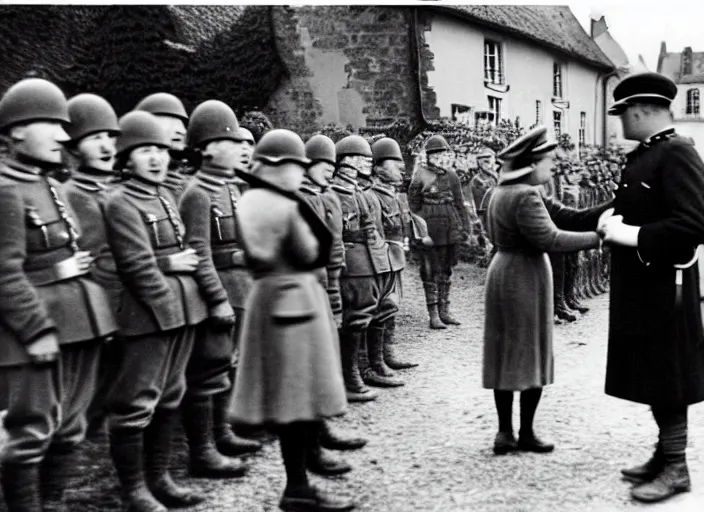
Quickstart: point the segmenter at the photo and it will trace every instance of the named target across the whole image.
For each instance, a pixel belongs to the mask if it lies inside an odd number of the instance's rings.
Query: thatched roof
[[[568,6],[546,5],[431,5],[426,8],[446,13],[495,30],[499,32],[512,34],[516,37],[530,40],[540,45],[571,57],[593,67],[604,70],[614,70],[614,65],[589,36],[571,11]]]

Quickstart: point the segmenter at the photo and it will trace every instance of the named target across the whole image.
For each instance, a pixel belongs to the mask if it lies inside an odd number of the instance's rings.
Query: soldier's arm
[[[451,189],[453,196],[453,202],[459,216],[462,229],[468,233],[471,232],[471,225],[469,215],[469,211],[465,202],[459,178],[454,172],[448,172],[448,176],[450,180]]]
[[[342,268],[345,264],[345,250],[344,243],[342,239],[342,232],[337,233],[333,233],[333,244],[331,250],[330,260],[327,267],[329,271]],[[330,194],[326,198],[333,217],[341,220],[343,215],[342,206],[339,197],[335,194]]]
[[[14,184],[3,181],[0,185],[0,230],[0,286],[0,319],[17,337],[20,342],[27,346],[45,334],[56,330],[55,324],[49,317],[45,306],[24,272],[23,266],[26,258],[26,241],[24,209],[20,194]]]
[[[612,200],[590,208],[578,209],[568,207],[553,198],[543,196],[543,201],[548,212],[553,222],[561,229],[572,231],[592,231],[596,230],[599,218],[602,213],[613,206]]]
[[[423,201],[422,187],[422,183],[418,180],[413,180],[409,187],[407,196],[408,200],[409,207],[411,212],[415,213],[419,212],[422,207]]]
[[[200,261],[198,266],[193,275],[208,305],[212,307],[222,303],[228,301],[228,295],[215,268],[212,258],[210,223],[210,213],[211,203],[209,195],[199,187],[192,186],[187,188],[181,198],[179,206],[180,213],[186,229],[186,242],[191,248],[195,249]]]
[[[693,249],[704,242],[704,164],[692,145],[682,144],[672,144],[664,160],[664,167],[661,174],[662,195],[669,215],[662,220],[642,226],[638,235],[638,249],[641,259],[646,262],[683,263],[691,257]]]
[[[109,243],[121,278],[126,286],[155,313],[157,320],[179,314],[180,308],[180,301],[172,291],[165,276],[159,266],[144,223],[138,210],[121,197],[115,195],[106,202],[106,217]]]

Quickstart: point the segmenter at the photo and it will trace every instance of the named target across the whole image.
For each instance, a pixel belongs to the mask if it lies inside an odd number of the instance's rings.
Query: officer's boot
[[[577,314],[567,306],[565,299],[564,293],[557,291],[554,295],[554,308],[555,314],[558,318],[567,322],[575,322],[578,318]]]
[[[394,315],[385,323],[384,340],[384,359],[387,366],[392,369],[397,370],[410,368],[418,366],[418,363],[413,363],[398,359],[396,350],[397,344],[397,340],[395,335],[396,329],[396,319]]]
[[[112,458],[122,489],[122,496],[125,512],[165,512],[169,510],[157,500],[147,486],[144,473],[144,432],[140,429],[126,429],[110,432],[110,450]]]
[[[377,393],[366,387],[360,373],[359,362],[359,358],[360,346],[366,333],[363,331],[349,331],[342,329],[340,331],[340,342],[343,376],[346,389],[346,393],[348,402],[366,402],[374,400],[378,397]]]
[[[606,276],[604,270],[604,254],[600,254],[597,260],[597,273],[598,277],[597,286],[601,294],[608,292],[608,287],[606,283]]]
[[[583,270],[584,274],[583,287],[583,295],[586,300],[593,297],[591,286],[591,256],[590,251],[585,251],[585,256]]]
[[[307,469],[313,473],[323,476],[331,476],[340,475],[351,471],[352,467],[344,461],[336,460],[324,451],[321,445],[321,428],[317,425],[311,425],[310,437],[307,441],[307,454],[306,459]]]
[[[156,499],[169,508],[180,508],[193,506],[204,501],[205,497],[186,487],[182,487],[175,483],[169,471],[171,457],[173,434],[175,423],[178,419],[178,411],[161,410],[157,408],[151,422],[144,432],[145,466],[146,479],[149,488]]]
[[[76,457],[78,448],[73,446],[64,448],[57,446],[50,446],[40,466],[40,493],[44,508],[44,512],[68,512],[64,498],[64,493],[67,488],[76,466]]]
[[[248,468],[245,464],[237,459],[224,456],[217,451],[212,434],[213,425],[212,414],[212,405],[210,397],[186,397],[183,402],[182,413],[184,429],[188,439],[190,459],[189,471],[192,477],[215,478],[236,478],[244,476]]]
[[[220,453],[227,456],[234,457],[257,452],[262,449],[262,444],[256,441],[245,439],[236,435],[232,430],[232,426],[228,418],[228,412],[231,392],[232,388],[224,392],[217,394],[212,397],[213,402],[214,436],[217,449]]]
[[[7,512],[42,512],[42,506],[40,496],[40,480],[39,476],[40,468],[38,464],[14,464],[6,462],[0,471],[2,472],[1,481]]]
[[[590,291],[593,297],[600,295],[600,291],[598,287],[599,270],[598,267],[598,254],[593,249],[592,253],[591,268],[591,274]]]
[[[578,300],[583,300],[587,298],[585,288],[586,260],[584,251],[580,251],[578,254],[578,274],[577,283],[576,296]]]
[[[424,282],[424,287],[429,317],[429,327],[432,329],[445,329],[448,327],[440,320],[438,305],[438,285],[433,282]]]
[[[327,449],[343,451],[361,449],[367,444],[368,440],[360,437],[350,438],[345,438],[334,432],[328,420],[323,420],[320,425],[320,435],[319,440],[322,447]]]
[[[578,269],[577,254],[571,254],[566,256],[564,293],[565,303],[571,310],[576,311],[583,314],[589,311],[589,308],[581,304],[577,298],[577,289],[578,285],[577,281],[578,275]]]
[[[367,364],[363,371],[362,376],[365,383],[371,386],[382,387],[396,387],[403,386],[404,382],[394,377],[394,372],[384,364],[383,355],[384,327],[380,325],[371,324],[367,331],[367,353],[368,357]]]
[[[451,280],[445,280],[440,282],[438,286],[439,302],[439,316],[442,322],[446,325],[461,325],[461,322],[454,318],[449,311],[449,303],[450,305],[449,297],[451,285]]]

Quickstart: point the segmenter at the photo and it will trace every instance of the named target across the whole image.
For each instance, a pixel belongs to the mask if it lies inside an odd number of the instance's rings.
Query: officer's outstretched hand
[[[27,351],[32,363],[38,364],[56,361],[59,354],[59,348],[58,339],[56,333],[50,332],[41,336],[27,346]]]
[[[91,256],[89,251],[79,251],[74,254],[75,259],[76,258],[79,268],[83,272],[88,271],[95,258]]]
[[[225,301],[215,306],[210,310],[209,317],[210,324],[213,329],[220,331],[226,331],[235,325],[235,314],[233,309],[228,301]]]
[[[195,250],[196,249],[188,248],[178,253],[168,256],[170,269],[175,272],[182,272],[186,273],[195,271],[199,263],[199,258]]]

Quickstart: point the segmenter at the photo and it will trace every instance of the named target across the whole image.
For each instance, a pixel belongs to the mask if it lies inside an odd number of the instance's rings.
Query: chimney
[[[591,38],[594,39],[607,32],[608,31],[608,27],[605,20],[605,16],[601,16],[598,20],[591,19]]]

